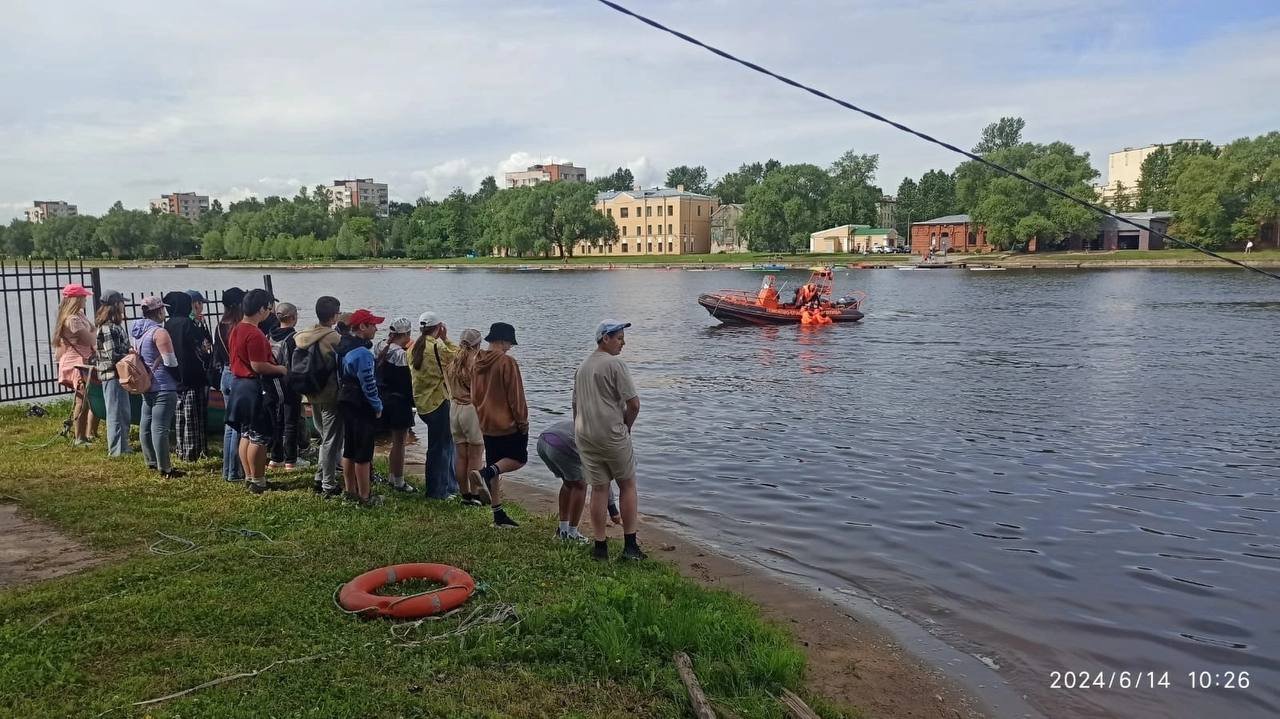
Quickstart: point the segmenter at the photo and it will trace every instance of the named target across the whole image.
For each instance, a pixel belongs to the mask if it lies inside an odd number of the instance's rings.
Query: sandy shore
[[[650,518],[643,519],[640,538],[650,557],[673,563],[685,575],[709,587],[733,591],[757,603],[769,620],[788,626],[808,655],[807,681],[811,689],[826,698],[862,709],[870,717],[937,717],[947,719],[976,719],[980,717],[1040,717],[1038,713],[974,658],[934,646],[929,650],[936,660],[951,665],[947,672],[906,649],[899,632],[892,632],[880,623],[884,620],[834,598],[830,600],[809,588],[786,580],[765,569],[712,551],[679,535]],[[555,492],[516,475],[504,485],[507,497],[534,514],[555,514]],[[613,527],[609,535],[621,539],[621,528]],[[927,642],[921,629],[915,641]]]

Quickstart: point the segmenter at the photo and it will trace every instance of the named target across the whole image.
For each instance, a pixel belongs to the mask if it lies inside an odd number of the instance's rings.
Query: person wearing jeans
[[[178,362],[171,337],[162,325],[165,313],[161,298],[153,295],[144,299],[141,304],[144,317],[131,328],[131,334],[142,360],[152,370],[151,390],[144,394],[140,426],[140,436],[143,455],[148,468],[157,469],[163,478],[170,479],[185,476],[182,471],[173,469],[170,454],[170,436],[177,404]]]
[[[239,482],[244,480],[244,474],[238,455],[240,436],[239,432],[226,425],[224,429],[222,460],[222,473],[224,481],[233,482]],[[228,366],[223,369],[219,388],[225,401],[230,395],[232,382],[234,375]]]
[[[434,499],[443,499],[458,492],[458,483],[454,475],[454,445],[450,427],[450,405],[445,375],[459,351],[459,347],[448,339],[446,326],[434,312],[423,312],[418,321],[420,333],[410,349],[410,368],[416,409],[420,418],[427,426],[427,448],[424,471],[425,477],[425,496]]]
[[[173,478],[182,475],[172,468],[170,449],[170,432],[174,421],[177,404],[177,392],[172,390],[145,392],[141,411],[140,432],[143,458],[149,468],[158,469],[161,475],[167,478]]]
[[[131,420],[131,403],[129,393],[120,385],[115,365],[129,353],[130,345],[124,322],[124,298],[119,291],[108,290],[103,293],[102,300],[96,314],[97,331],[95,360],[98,376],[102,386],[107,418],[107,446],[109,456],[120,456],[132,453],[129,442],[129,435]]]
[[[228,343],[230,332],[243,317],[242,304],[245,293],[240,287],[230,287],[222,293],[224,313],[217,326],[214,341],[214,359],[222,368],[219,387],[225,405],[230,398],[231,387],[234,375],[231,370]],[[224,480],[230,482],[240,482],[244,480],[244,473],[238,453],[241,434],[229,425],[224,425],[222,461],[222,475]]]

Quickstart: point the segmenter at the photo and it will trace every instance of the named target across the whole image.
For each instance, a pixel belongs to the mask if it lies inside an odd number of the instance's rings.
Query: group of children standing
[[[372,342],[387,319],[363,308],[344,316],[338,299],[326,295],[315,302],[316,325],[298,330],[298,307],[278,301],[268,290],[231,288],[221,293],[225,311],[211,334],[204,321],[205,298],[196,290],[148,297],[141,302],[142,318],[125,331],[124,297],[118,292],[103,292],[93,326],[82,313],[88,290],[75,284],[65,287],[54,340],[64,383],[77,391],[72,422],[77,446],[91,442],[97,423],[87,405],[88,365],[104,388],[109,454],[129,454],[130,393],[117,377],[117,367],[134,352],[150,373],[149,387],[142,394],[140,437],[145,463],[168,479],[184,476],[172,463],[169,438],[174,433],[178,457],[192,462],[205,453],[208,387],[217,386],[226,401],[222,478],[244,483],[256,495],[268,490],[267,467],[301,468],[309,434],[302,407],[305,398],[319,439],[313,489],[328,498],[341,495],[366,507],[382,503],[370,490],[376,436],[380,428],[390,433],[388,485],[406,494],[419,491],[404,477],[405,445],[416,416],[427,428],[423,494],[440,500],[459,494],[464,504],[491,507],[495,527],[518,527],[502,506],[502,477],[527,464],[530,426],[521,370],[509,351],[518,344],[513,325],[493,322],[487,335],[466,328],[455,344],[441,318],[431,311],[418,316],[416,331],[409,318],[392,319],[384,340]],[[555,422],[538,437],[538,455],[564,484],[561,491],[559,539],[588,543],[577,527],[585,507],[588,485],[592,486],[591,514],[596,558],[606,558],[605,517],[625,525],[624,559],[644,559],[636,540],[635,464],[629,434],[640,406],[626,366],[619,359],[627,323],[606,320],[596,329],[597,348],[577,371],[572,421]],[[620,513],[608,489],[615,481],[621,492]]]

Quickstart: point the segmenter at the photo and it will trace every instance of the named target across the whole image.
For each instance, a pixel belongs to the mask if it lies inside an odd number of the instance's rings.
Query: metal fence
[[[91,320],[98,307],[104,287],[99,268],[86,269],[81,261],[11,263],[0,260],[0,304],[3,308],[6,339],[1,347],[6,351],[5,360],[0,366],[0,402],[28,400],[70,394],[70,390],[60,385],[51,338],[63,287],[69,283],[82,283],[93,295],[86,308]],[[111,286],[125,297],[127,322],[141,319],[141,301],[150,295],[163,295],[166,291],[133,291]],[[207,300],[204,321],[212,333],[221,315],[222,290],[200,290]],[[263,287],[272,292],[272,277],[267,273],[263,278]]]
[[[61,288],[69,283],[79,283],[88,287],[92,282],[91,271],[84,268],[83,262],[59,261],[22,264],[0,260],[0,296],[3,307],[6,339],[7,366],[0,367],[0,402],[52,396],[70,392],[59,385],[52,341],[52,325],[56,321]]]

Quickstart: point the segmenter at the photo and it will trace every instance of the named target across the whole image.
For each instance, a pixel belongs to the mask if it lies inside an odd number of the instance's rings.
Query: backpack
[[[294,332],[279,340],[273,338],[269,339],[273,360],[275,364],[287,367],[289,366],[289,341],[294,338]]]
[[[326,353],[321,346],[321,341],[317,340],[305,348],[298,348],[293,352],[288,364],[287,380],[291,389],[301,395],[310,395],[317,394],[325,388],[336,371],[336,362],[331,353]]]
[[[131,394],[144,394],[150,391],[153,380],[153,371],[144,361],[137,347],[132,347],[126,356],[115,364],[117,379],[121,387]]]

